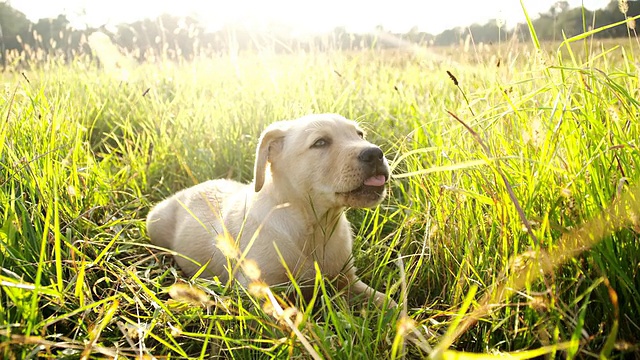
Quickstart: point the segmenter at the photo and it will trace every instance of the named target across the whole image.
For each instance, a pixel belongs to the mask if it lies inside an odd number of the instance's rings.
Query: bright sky
[[[74,25],[87,24],[92,26],[111,25],[153,17],[163,13],[179,15],[195,15],[214,30],[226,23],[239,22],[258,29],[269,22],[282,22],[299,28],[301,32],[325,31],[340,26],[346,26],[349,30],[363,32],[373,30],[376,25],[382,25],[386,29],[404,33],[416,25],[420,30],[436,34],[448,28],[486,22],[493,18],[504,18],[508,26],[525,21],[519,0],[382,0],[324,0],[320,1],[286,0],[138,0],[8,0],[11,5],[24,13],[33,21],[46,17],[54,17],[64,12]],[[548,10],[557,0],[523,0],[531,17]],[[609,0],[568,0],[572,7],[582,4],[589,9],[605,7]]]

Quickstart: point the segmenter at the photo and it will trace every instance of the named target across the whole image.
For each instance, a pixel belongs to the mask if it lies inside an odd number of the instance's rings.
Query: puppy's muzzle
[[[355,187],[348,191],[338,193],[344,201],[344,203],[350,206],[363,208],[377,205],[385,196],[386,192],[386,185],[389,178],[389,170],[386,159],[383,154],[382,150],[376,146],[370,146],[361,150],[358,154],[356,158],[359,168],[357,172],[358,179],[350,179],[358,182],[351,184]]]
[[[373,146],[362,150],[358,156],[358,160],[362,164],[364,169],[368,176],[365,181],[365,185],[370,186],[383,186],[389,177],[389,170],[382,150],[378,146]]]

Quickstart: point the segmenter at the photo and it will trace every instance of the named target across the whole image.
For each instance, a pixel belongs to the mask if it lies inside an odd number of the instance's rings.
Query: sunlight
[[[464,0],[453,2],[442,2],[435,5],[416,0],[398,0],[394,1],[338,0],[312,1],[278,0],[267,2],[257,0],[215,1],[208,2],[192,0],[129,1],[125,0],[101,1],[77,0],[65,0],[53,2],[46,0],[13,0],[11,5],[25,13],[34,22],[40,18],[51,17],[64,13],[74,27],[83,28],[90,26],[114,26],[120,23],[129,23],[145,18],[154,18],[164,13],[180,16],[191,16],[197,18],[211,31],[216,31],[226,25],[238,25],[252,31],[264,31],[275,24],[292,29],[299,33],[315,33],[329,31],[337,27],[345,27],[348,31],[363,33],[373,31],[378,25],[395,32],[406,32],[413,28],[436,34],[449,28],[477,23],[482,24],[493,18],[504,17],[507,28],[524,20],[520,2],[513,0],[494,0],[486,1]],[[556,1],[523,0],[528,12],[533,15],[547,11]],[[570,4],[577,7],[581,4],[590,9],[600,8],[607,4],[608,0],[570,0]]]
[[[366,0],[233,0],[0,0],[0,62],[4,100],[0,105],[0,358],[179,358],[436,359],[631,358],[640,352],[640,245],[640,101],[640,40],[635,27],[640,18],[640,0],[490,0],[484,1]]]

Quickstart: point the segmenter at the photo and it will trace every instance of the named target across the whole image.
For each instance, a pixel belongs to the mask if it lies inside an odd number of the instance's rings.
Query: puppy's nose
[[[358,159],[362,162],[374,165],[382,163],[384,156],[382,150],[378,147],[371,147],[359,152]]]

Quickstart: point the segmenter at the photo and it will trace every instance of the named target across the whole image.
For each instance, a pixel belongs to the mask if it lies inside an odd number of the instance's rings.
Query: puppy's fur
[[[202,276],[216,276],[223,281],[228,281],[230,272],[245,287],[255,279],[239,270],[229,271],[230,262],[223,252],[220,239],[232,239],[246,259],[255,263],[260,271],[260,279],[269,285],[281,284],[289,280],[284,264],[298,282],[312,281],[315,277],[315,261],[324,276],[338,279],[337,286],[351,293],[372,296],[378,305],[385,304],[385,295],[373,289],[357,278],[352,262],[352,231],[344,213],[345,207],[374,207],[385,197],[389,171],[387,162],[380,148],[364,140],[363,133],[356,123],[336,114],[321,114],[307,116],[296,120],[276,122],[267,127],[261,135],[256,155],[254,183],[248,185],[229,180],[211,180],[181,191],[155,206],[148,215],[147,228],[151,241],[155,244],[183,255],[174,258],[182,270],[191,276],[202,268],[188,258],[207,266]],[[388,304],[395,305],[392,299],[386,299]]]

